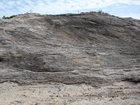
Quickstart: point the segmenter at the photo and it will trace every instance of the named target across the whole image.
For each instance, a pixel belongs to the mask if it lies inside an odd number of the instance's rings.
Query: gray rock
[[[88,84],[97,87],[105,86],[106,85],[110,85],[115,82],[119,82],[123,81],[130,82],[136,84],[140,83],[140,20],[130,19],[125,19],[108,15],[90,14],[84,15],[80,14],[54,15],[44,15],[24,14],[8,20],[0,19],[0,81],[1,83],[9,81],[11,82],[15,82],[19,84],[30,84],[54,82],[58,82],[66,84]]]

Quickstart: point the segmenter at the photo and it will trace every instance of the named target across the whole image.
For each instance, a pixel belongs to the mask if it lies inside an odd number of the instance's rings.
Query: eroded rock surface
[[[116,100],[118,99],[121,105],[129,105],[129,101],[131,105],[139,105],[140,103],[140,43],[140,20],[135,20],[129,18],[125,19],[108,15],[94,14],[81,14],[55,15],[57,16],[50,15],[46,15],[24,14],[8,20],[0,19],[0,84],[0,92],[2,92],[1,97],[17,89],[18,93],[24,95],[20,91],[19,87],[23,89],[24,91],[25,85],[31,86],[34,91],[34,84],[39,89],[48,89],[43,87],[49,86],[56,87],[48,84],[51,83],[58,84],[58,87],[62,89],[63,85],[69,91],[63,91],[61,95],[70,94],[74,94],[74,96],[62,97],[57,94],[61,93],[59,91],[55,91],[58,96],[58,102],[56,101],[56,97],[54,94],[55,102],[48,94],[45,98],[49,96],[50,100],[41,101],[45,103],[38,103],[34,102],[34,105],[44,105],[48,102],[58,105],[82,105],[91,104],[97,102],[93,105],[102,105],[104,104],[119,105]],[[7,84],[12,83],[17,84],[22,86],[14,85],[14,88],[8,88],[8,90],[4,90],[5,85],[1,85],[2,84]],[[84,92],[84,88],[80,88],[85,84],[85,91],[88,91],[87,96]],[[18,103],[17,101],[16,105],[27,105],[27,103]],[[10,101],[6,101],[10,103],[4,105],[13,105]],[[90,86],[92,90],[88,90],[88,86]],[[77,91],[79,87],[82,92]],[[103,93],[102,88],[106,89]],[[20,100],[24,101],[23,96]],[[41,90],[35,90],[35,91],[39,92]],[[17,97],[15,96],[10,96],[8,97]],[[40,99],[44,98],[42,95]],[[110,102],[109,100],[115,100]],[[69,88],[73,87],[72,90]],[[102,99],[101,103],[97,103],[101,101]],[[123,84],[127,84],[126,86]],[[43,86],[40,88],[39,86]],[[30,98],[33,96],[29,96]],[[124,99],[121,97],[125,97]],[[29,103],[29,105],[33,102]],[[127,99],[124,101],[122,100]]]

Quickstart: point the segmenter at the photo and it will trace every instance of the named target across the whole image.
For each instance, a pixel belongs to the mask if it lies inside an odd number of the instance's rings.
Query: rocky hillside
[[[0,105],[83,105],[100,105],[140,105],[140,20],[137,20],[129,18],[121,18],[105,14],[100,14],[96,13],[94,14],[75,14],[53,15],[49,15],[27,14],[19,15],[11,19],[0,19],[0,93]],[[5,98],[5,103],[2,102]]]

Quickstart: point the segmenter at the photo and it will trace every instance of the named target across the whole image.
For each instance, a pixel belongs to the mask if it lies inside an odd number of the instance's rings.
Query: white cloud
[[[140,5],[140,0],[108,0],[54,0],[56,1],[52,0],[2,0],[0,4],[0,17],[4,15],[13,15],[13,10],[15,14],[29,12],[33,12],[45,14],[55,14],[59,13],[59,14],[63,13],[70,12],[86,10],[90,9],[94,11],[94,9],[99,8],[105,8],[105,7],[119,3],[130,4]]]
[[[140,12],[139,14],[137,13],[132,13],[128,14],[123,14],[119,16],[122,17],[131,17],[136,19],[140,19]]]
[[[128,6],[125,5],[116,5],[116,8],[124,8]]]
[[[132,4],[139,5],[140,5],[140,1],[132,1]]]

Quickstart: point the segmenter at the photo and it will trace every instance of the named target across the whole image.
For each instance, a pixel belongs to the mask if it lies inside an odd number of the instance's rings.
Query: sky
[[[15,15],[20,14],[27,13],[32,13],[49,14],[57,14],[72,13],[76,13],[85,12],[103,10],[101,11],[106,12],[112,15],[118,16],[121,17],[131,17],[136,19],[140,19],[140,0],[0,0],[0,17],[7,16]]]

